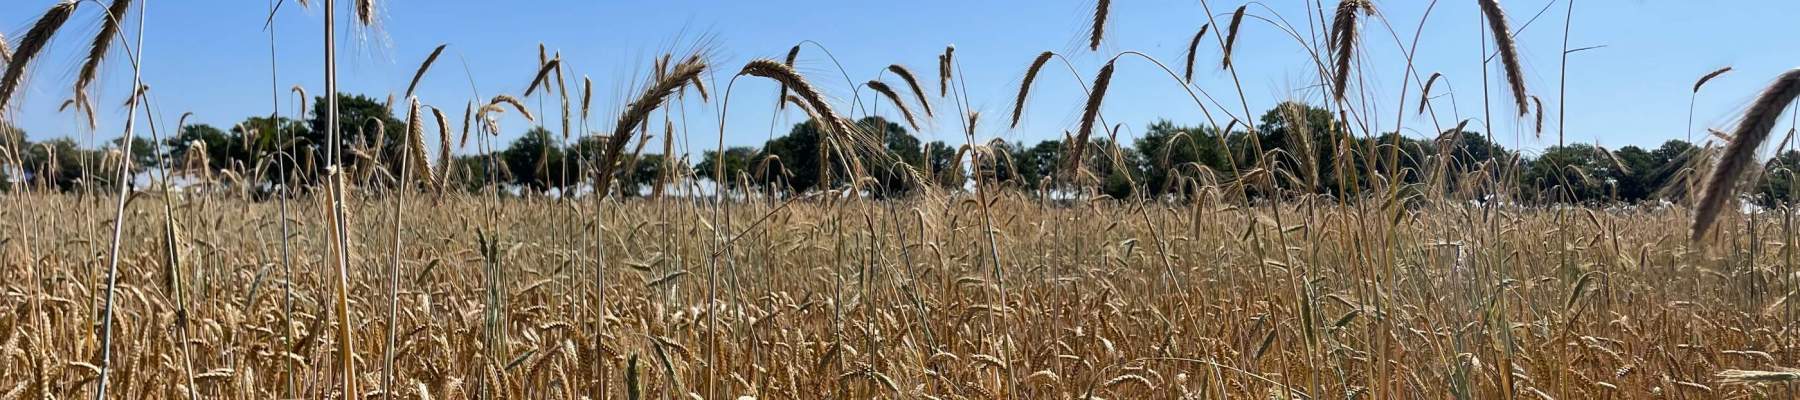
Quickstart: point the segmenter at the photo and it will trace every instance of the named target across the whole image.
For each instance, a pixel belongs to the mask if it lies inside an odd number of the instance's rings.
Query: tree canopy
[[[1704,173],[1697,157],[1708,149],[1675,139],[1652,149],[1628,146],[1613,150],[1591,144],[1552,146],[1524,156],[1465,126],[1447,127],[1434,135],[1352,135],[1329,109],[1286,101],[1262,113],[1253,129],[1242,124],[1186,126],[1170,120],[1151,121],[1136,138],[1120,138],[1111,130],[1081,145],[1082,160],[1071,160],[1070,135],[1034,143],[995,140],[974,145],[921,140],[902,125],[874,116],[849,123],[854,132],[828,134],[817,121],[803,121],[760,146],[700,150],[698,155],[641,154],[642,145],[625,156],[613,189],[627,196],[660,195],[691,178],[710,182],[719,189],[795,194],[850,185],[852,175],[871,178],[857,187],[877,197],[905,196],[929,185],[943,191],[962,191],[974,180],[1039,194],[1072,194],[1088,189],[1113,198],[1181,199],[1194,195],[1197,188],[1238,185],[1247,196],[1312,193],[1341,198],[1357,196],[1378,182],[1413,188],[1505,184],[1518,189],[1519,200],[1547,203],[1640,202],[1681,197]],[[134,137],[130,159],[140,169],[160,165],[194,178],[280,165],[303,182],[318,182],[328,163],[322,104],[315,104],[306,120],[249,116],[225,130],[208,124],[190,124],[158,143]],[[542,193],[587,191],[605,136],[587,135],[568,143],[541,126],[532,126],[490,155],[460,154],[432,162],[456,188],[479,191],[492,183]],[[92,151],[65,137],[35,142],[20,129],[0,124],[0,142],[14,157],[0,173],[7,188],[23,183],[59,190],[77,190],[84,184],[108,185],[105,175],[92,172],[121,156],[117,138]],[[359,184],[392,183],[399,172],[393,159],[406,144],[404,124],[385,103],[364,95],[338,94],[343,161]],[[1754,200],[1767,204],[1792,202],[1800,154],[1789,151],[1771,158],[1755,183]],[[271,188],[279,174],[261,170],[252,185]]]

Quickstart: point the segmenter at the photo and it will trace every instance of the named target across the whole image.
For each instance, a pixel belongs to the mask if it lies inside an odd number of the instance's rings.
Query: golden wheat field
[[[539,42],[527,75],[476,77],[488,55],[446,44],[401,50],[409,80],[383,81],[358,63],[340,88],[339,53],[382,51],[387,1],[271,0],[266,9],[268,107],[226,129],[209,125],[181,100],[196,92],[152,68],[182,64],[145,49],[145,38],[174,30],[147,16],[182,4],[147,0],[47,0],[20,31],[0,43],[0,400],[103,399],[1378,399],[1792,399],[1800,379],[1800,270],[1796,269],[1799,145],[1800,68],[1778,73],[1723,124],[1695,119],[1703,88],[1735,69],[1717,65],[1673,85],[1686,98],[1688,139],[1610,149],[1584,131],[1565,136],[1565,117],[1595,110],[1568,110],[1569,57],[1608,47],[1570,41],[1577,1],[1432,1],[1308,0],[1292,5],[1206,0],[1175,6],[1195,27],[1152,28],[1181,46],[1130,47],[1149,2],[1071,2],[1081,25],[1077,44],[1014,61],[932,44],[936,65],[878,60],[873,72],[847,70],[826,44],[806,38],[782,54],[725,55],[726,36],[681,36],[622,75],[598,78],[622,87],[599,99],[577,56]],[[1433,18],[1467,22],[1469,56],[1444,67],[1435,54]],[[30,77],[61,56],[59,40],[75,44],[69,83]],[[275,25],[298,22],[324,38],[320,49]],[[285,70],[288,46],[307,48],[304,73]],[[1069,109],[1062,123],[1032,117],[1027,105]],[[1013,81],[993,82],[991,62],[1024,67]],[[54,113],[24,92],[68,94]],[[1290,86],[1270,102],[1249,94],[1257,84]],[[67,118],[77,132],[43,132],[47,118]],[[1149,107],[1192,107],[1139,122]],[[1538,48],[1561,57],[1551,76]],[[109,69],[125,101],[110,98]]]
[[[631,201],[605,206],[597,232],[588,209],[552,199],[508,200],[495,207],[480,197],[406,200],[402,205],[398,276],[391,276],[394,214],[390,201],[353,199],[347,317],[333,316],[335,270],[325,258],[324,203],[317,196],[292,202],[291,240],[282,248],[275,205],[226,199],[174,200],[182,278],[166,267],[161,222],[129,226],[121,252],[114,389],[123,398],[238,398],[342,398],[336,349],[351,348],[361,397],[376,397],[391,372],[393,395],[405,398],[1088,398],[1340,398],[1379,393],[1402,398],[1501,398],[1510,384],[1516,396],[1562,398],[1708,398],[1785,395],[1792,372],[1739,372],[1795,363],[1787,321],[1795,316],[1791,221],[1772,218],[1726,222],[1730,234],[1696,248],[1676,229],[1688,213],[1672,209],[1507,209],[1451,205],[1400,210],[1307,201],[1247,208],[1203,200],[1188,206],[1095,201],[1061,207],[1010,194],[992,200],[992,231],[984,230],[982,207],[971,198],[882,203],[843,201],[738,203],[714,226],[710,210],[685,201]],[[108,198],[30,197],[32,208],[7,208],[0,381],[12,382],[6,397],[79,398],[92,392],[99,343],[92,325],[106,265],[100,225],[80,217],[108,211]],[[143,194],[128,203],[127,218],[156,220],[165,199]],[[597,241],[606,245],[604,261],[591,257]]]

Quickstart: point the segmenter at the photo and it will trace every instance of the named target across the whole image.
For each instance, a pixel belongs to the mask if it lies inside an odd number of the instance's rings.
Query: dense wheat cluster
[[[1038,51],[988,123],[971,99],[963,66],[992,59],[948,45],[937,56],[936,92],[927,76],[889,60],[874,75],[853,77],[817,40],[740,61],[718,58],[713,37],[647,60],[614,104],[593,98],[593,82],[552,46],[539,44],[532,74],[492,79],[529,85],[465,99],[436,99],[414,91],[441,84],[431,70],[451,44],[430,49],[397,99],[341,92],[335,75],[340,13],[359,34],[378,30],[387,8],[377,1],[295,1],[320,6],[326,45],[323,96],[271,73],[271,114],[248,117],[228,131],[149,111],[168,93],[150,91],[141,64],[145,1],[53,2],[12,46],[0,38],[0,399],[1599,399],[1790,398],[1800,377],[1799,154],[1781,120],[1800,92],[1800,69],[1778,75],[1730,126],[1654,149],[1563,143],[1564,93],[1530,92],[1523,43],[1500,0],[1464,0],[1479,21],[1482,80],[1478,112],[1450,86],[1451,76],[1412,64],[1417,46],[1370,0],[1308,1],[1306,17],[1288,19],[1259,4],[1195,6],[1196,28],[1179,28],[1181,74],[1157,56],[1116,46],[1109,34],[1132,26],[1115,8],[1139,5],[1096,0],[1081,28],[1085,51]],[[100,32],[89,43],[63,109],[116,142],[86,149],[72,139],[30,137],[12,123],[29,70],[67,21],[97,18]],[[1314,73],[1278,104],[1251,104],[1237,68],[1254,68],[1232,52],[1283,31]],[[1203,120],[1122,121],[1107,112],[1131,105],[1142,86],[1128,76],[1168,77]],[[735,101],[764,102],[774,121],[802,120],[760,147],[726,147],[744,128],[688,122],[689,111],[725,121]],[[1367,47],[1391,35],[1404,57],[1395,104],[1372,104]],[[1036,145],[1007,141],[1025,120],[1026,103],[1065,105],[1079,116]],[[1530,154],[1498,144],[1494,123],[1513,122],[1516,135],[1544,135],[1547,101],[1556,111],[1557,145]],[[95,101],[105,66],[127,60],[133,75],[123,108]],[[1049,98],[1041,90],[1056,84],[1080,87],[1080,97]],[[1714,69],[1694,83],[1691,98],[1732,67]],[[104,127],[99,115],[126,111],[123,127]],[[1395,109],[1403,117],[1384,127],[1372,114]],[[1565,3],[1564,56],[1574,0]],[[1762,163],[1766,142],[1783,152]]]
[[[389,206],[378,200],[353,200],[351,308],[361,387],[379,388],[385,331],[395,329],[395,390],[401,398],[472,398],[667,397],[850,398],[1261,398],[1289,391],[1323,399],[1377,391],[1499,397],[1509,377],[1519,392],[1561,398],[1722,397],[1786,389],[1716,381],[1714,372],[1792,364],[1788,334],[1770,327],[1797,315],[1784,293],[1796,289],[1784,220],[1736,221],[1730,237],[1696,250],[1677,227],[1689,216],[1678,210],[1511,210],[1458,206],[1397,210],[1306,202],[1248,209],[1208,200],[1180,206],[1099,201],[1061,206],[1007,194],[991,207],[1009,298],[1002,304],[990,275],[978,204],[969,199],[884,203],[845,201],[739,203],[724,226],[708,225],[710,211],[687,201],[631,201],[604,208],[597,232],[585,210],[549,199],[490,202],[470,197],[412,200],[405,207],[398,314],[386,317]],[[182,398],[190,382],[204,398],[338,398],[330,289],[321,199],[302,197],[293,203],[292,271],[283,271],[274,205],[230,200],[177,200],[179,251],[189,274],[178,284],[163,265],[160,222],[129,228],[123,254],[117,392],[124,398]],[[78,398],[91,391],[97,342],[90,324],[102,264],[84,215],[104,211],[105,200],[50,196],[4,211],[5,231],[38,237],[6,244],[1,377],[11,398]],[[127,216],[153,220],[165,200],[147,194],[131,201]],[[604,308],[594,293],[595,265],[606,265]],[[590,258],[596,239],[609,245],[605,263]],[[728,232],[736,245],[722,256],[714,239]],[[186,308],[188,339],[172,334]],[[189,305],[173,302],[185,290]]]

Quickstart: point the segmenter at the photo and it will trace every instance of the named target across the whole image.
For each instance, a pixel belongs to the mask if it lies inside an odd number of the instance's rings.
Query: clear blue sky
[[[452,45],[418,90],[421,101],[455,111],[472,97],[464,61],[483,97],[523,91],[535,69],[538,42],[561,52],[575,79],[586,74],[595,81],[595,129],[604,129],[656,55],[710,37],[715,92],[747,59],[780,57],[795,43],[809,39],[824,43],[857,83],[877,77],[889,63],[904,63],[918,72],[926,86],[936,86],[936,57],[946,44],[955,44],[973,108],[983,114],[979,136],[1028,141],[1059,137],[1077,123],[1083,101],[1076,79],[1088,82],[1103,60],[1120,51],[1140,50],[1179,70],[1189,38],[1208,18],[1198,0],[1115,0],[1101,52],[1086,50],[1093,1],[631,1],[553,0],[513,2],[382,0],[378,32],[342,31],[341,90],[380,98],[403,90],[417,64],[439,42]],[[1800,64],[1800,44],[1788,39],[1800,34],[1800,2],[1786,0],[1716,1],[1579,1],[1570,47],[1608,46],[1574,54],[1569,61],[1567,137],[1572,142],[1649,146],[1684,136],[1689,88],[1699,75],[1727,64],[1737,69],[1711,83],[1701,95],[1695,126],[1727,128],[1760,86],[1780,72]],[[268,35],[262,28],[268,5],[256,0],[150,0],[144,76],[165,125],[187,110],[200,122],[225,128],[247,116],[267,114],[271,110]],[[35,139],[67,135],[86,141],[89,135],[76,115],[57,112],[100,10],[86,3],[37,65],[11,117]],[[1246,18],[1235,58],[1252,112],[1258,114],[1285,98],[1322,102],[1305,50],[1274,25]],[[1431,13],[1416,58],[1420,76],[1443,72],[1458,104],[1462,117],[1480,117],[1482,88],[1477,7],[1474,0],[1444,0]],[[1532,139],[1527,121],[1516,119],[1494,68],[1494,128],[1502,142],[1535,149],[1554,142],[1564,2],[1558,2],[1519,35],[1529,91],[1542,97],[1551,113],[1545,139]],[[1371,18],[1363,27],[1363,69],[1380,131],[1394,130],[1403,65],[1398,41],[1410,41],[1427,1],[1387,0],[1377,4],[1387,24]],[[1160,117],[1188,125],[1206,122],[1186,94],[1155,66],[1134,58],[1121,62],[1103,113],[1109,121],[1127,123],[1126,137]],[[298,84],[321,94],[321,0],[304,10],[291,0],[276,18],[280,91]],[[772,113],[776,86],[764,80],[744,80],[734,89],[726,133],[726,144],[753,145],[768,139],[772,120],[780,133],[804,116]],[[1031,58],[1045,49],[1068,55],[1083,76],[1078,78],[1054,63],[1037,83],[1023,125],[1015,130],[1004,127],[1017,86]],[[99,138],[116,138],[123,125],[122,101],[131,77],[123,57],[115,57],[102,77]],[[1195,84],[1241,115],[1230,75],[1219,68],[1218,43],[1210,38],[1201,47]],[[853,89],[819,48],[803,48],[798,68],[847,109]],[[717,138],[717,103],[686,103],[690,150],[710,149]],[[0,5],[0,28],[14,42],[53,0],[13,0]],[[921,138],[961,142],[960,124],[945,111],[920,134]],[[1516,30],[1543,9],[1550,0],[1505,0]],[[1266,1],[1306,35],[1306,11],[1301,0]],[[1432,121],[1407,110],[1401,122],[1410,136],[1432,131]],[[1223,24],[1238,1],[1210,0],[1213,11]],[[508,138],[526,129],[526,122],[509,115],[503,122]],[[1447,98],[1438,103],[1440,124],[1454,125]],[[936,110],[954,110],[955,103],[933,96]],[[1417,86],[1409,90],[1406,108],[1416,107]],[[1270,10],[1252,5],[1251,15],[1272,16]]]

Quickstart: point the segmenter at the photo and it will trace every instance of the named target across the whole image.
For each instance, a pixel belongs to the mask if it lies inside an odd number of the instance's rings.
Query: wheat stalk
[[[458,141],[458,148],[466,147],[467,142],[471,128],[472,116],[475,107],[472,101],[466,104],[461,130]]]
[[[126,208],[129,198],[130,185],[119,184],[109,252],[105,297],[101,325],[101,368],[95,400],[105,399],[112,357],[114,300],[117,289],[121,248],[126,218]],[[137,113],[139,109],[141,92],[135,89],[143,87],[141,64],[136,61],[142,59],[142,46],[144,38],[144,11],[140,8],[137,38],[137,53],[133,58],[133,89],[132,100],[128,102],[128,113],[124,130],[121,136],[121,154],[131,155]],[[39,31],[45,24],[45,20],[56,19],[48,31],[53,31],[67,19],[67,13],[73,10],[74,2],[58,4],[42,18],[27,37],[27,41],[31,41],[32,36],[39,36],[43,40],[48,40],[49,32]],[[5,82],[0,82],[6,88],[0,88],[0,112],[5,109],[4,103],[10,96],[16,77],[12,68],[22,68],[21,63],[10,64]],[[123,157],[118,173],[118,182],[125,182],[131,171],[131,156]],[[33,53],[42,48],[43,42],[35,43]]]
[[[850,133],[850,128],[845,122],[830,106],[822,94],[792,68],[765,58],[748,62],[738,74],[766,78],[779,82],[790,88],[800,99],[805,100],[810,109],[819,115],[820,123],[831,129],[833,134],[842,135]]]
[[[432,173],[427,156],[427,151],[423,139],[423,122],[419,101],[415,98],[411,98],[408,116],[404,159],[416,166],[414,170],[421,180],[427,183],[429,189],[436,191],[440,185],[438,178]],[[406,171],[402,171],[402,177],[407,175]],[[441,115],[439,115],[440,123],[441,129]]]
[[[490,101],[489,106],[494,106],[505,105],[510,106],[524,117],[528,121],[535,121],[534,117],[523,103],[517,98],[510,95],[501,94],[496,96]]]
[[[1800,369],[1777,367],[1773,371],[1728,369],[1717,373],[1718,382],[1722,384],[1777,384],[1800,381]]]
[[[1544,111],[1543,104],[1538,96],[1534,95],[1530,97],[1535,107],[1535,115],[1536,115],[1534,128],[1537,136],[1541,138],[1542,136],[1544,125]]]
[[[590,114],[590,109],[592,97],[592,80],[584,75],[583,79],[582,94],[580,102],[580,116],[584,124]],[[583,129],[586,129],[585,125]]]
[[[297,84],[290,88],[290,93],[296,95],[300,100],[297,105],[300,107],[300,115],[308,115],[308,105],[310,100],[304,87]]]
[[[1695,105],[1699,91],[1706,83],[1719,76],[1732,70],[1732,67],[1726,66],[1708,73],[1697,79],[1690,94],[1690,99],[1689,110],[1686,123],[1684,127],[1688,135],[1687,140],[1692,141],[1693,118],[1695,110]]]
[[[559,116],[561,120],[561,133],[562,145],[566,145],[570,135],[571,123],[571,113],[569,97],[564,72],[560,62],[561,56],[559,51],[555,57],[559,62],[555,69],[556,89],[559,99]]]
[[[403,204],[406,192],[411,190],[404,184],[404,178],[413,168],[414,162],[419,164],[417,170],[435,186],[435,178],[431,178],[429,166],[424,163],[424,148],[422,140],[422,124],[418,98],[409,98],[408,126],[407,131],[409,145],[403,147],[400,167],[401,187],[395,194],[392,204],[393,221],[391,232],[392,245],[388,270],[388,310],[386,318],[386,343],[383,349],[382,394],[391,395],[393,388],[395,350],[398,317],[398,300],[400,279],[402,239],[400,234],[404,213]]]

